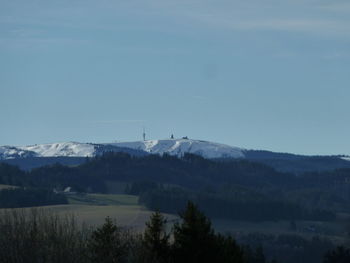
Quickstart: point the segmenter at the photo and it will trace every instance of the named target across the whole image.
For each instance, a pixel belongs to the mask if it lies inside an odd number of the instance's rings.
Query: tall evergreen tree
[[[174,254],[175,262],[192,262],[190,263],[199,262],[215,262],[216,255],[215,236],[210,220],[201,212],[198,209],[192,202],[188,202],[186,210],[179,214],[182,220],[181,224],[177,223],[174,226]]]
[[[340,246],[341,247],[337,247],[336,250],[331,251],[326,254],[325,256],[324,263],[349,263],[350,261],[350,249]]]
[[[89,249],[91,253],[91,258],[92,262],[101,263],[118,263],[123,261],[124,256],[126,256],[127,252],[126,246],[122,237],[121,229],[110,219],[112,218],[107,217],[103,226],[95,230],[92,234],[89,246]]]
[[[169,256],[170,248],[169,241],[170,235],[166,231],[166,226],[167,220],[160,212],[156,211],[151,216],[149,222],[146,222],[146,228],[143,236],[144,260],[147,262],[155,262],[153,263],[168,262],[169,260]]]
[[[237,245],[236,241],[230,236],[225,236],[218,234],[216,236],[216,244],[218,251],[216,262],[229,263],[245,263],[243,251],[241,247]]]

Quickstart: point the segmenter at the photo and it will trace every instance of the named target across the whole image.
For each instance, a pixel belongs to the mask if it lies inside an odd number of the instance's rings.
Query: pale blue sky
[[[219,142],[247,148],[310,154],[350,154],[350,86],[350,1],[296,0],[240,0],[113,0],[62,0],[58,1],[36,0],[0,0],[0,145],[19,145],[63,141],[100,142],[140,140],[144,125],[150,138],[166,138],[171,134]]]

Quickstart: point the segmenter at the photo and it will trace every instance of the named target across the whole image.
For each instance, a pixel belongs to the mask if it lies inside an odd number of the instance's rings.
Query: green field
[[[104,221],[104,219],[108,216],[116,220],[119,225],[131,227],[137,229],[143,229],[145,223],[148,219],[151,213],[151,212],[146,210],[139,206],[130,206],[124,205],[120,206],[110,205],[106,206],[86,205],[70,204],[72,205],[63,205],[49,206],[44,209],[48,209],[61,215],[68,214],[75,215],[79,222],[85,223],[88,225],[101,225]]]
[[[98,225],[102,224],[107,216],[115,219],[119,225],[130,227],[138,231],[143,230],[146,222],[149,218],[152,212],[144,207],[138,204],[138,196],[121,194],[71,194],[67,196],[69,204],[65,205],[46,206],[42,209],[47,209],[60,215],[70,214],[75,216],[79,222],[89,225]],[[321,236],[326,236],[335,241],[340,241],[346,237],[346,230],[349,225],[348,216],[343,215],[340,219],[334,222],[296,221],[296,231],[291,230],[289,221],[248,222],[242,221],[224,220],[214,219],[213,224],[216,230],[225,233],[236,235],[260,232],[266,234],[298,234],[304,237],[309,238],[316,235]],[[178,215],[169,214],[165,214],[171,224],[179,219]],[[0,189],[9,188],[9,186],[4,186],[0,185]]]
[[[19,188],[16,186],[8,185],[0,184],[0,190],[7,189]]]
[[[274,221],[258,222],[236,221],[220,219],[214,219],[213,224],[216,230],[225,233],[229,233],[235,236],[236,235],[255,233],[259,232],[267,235],[288,234],[294,235],[297,234],[309,239],[317,235],[321,237],[324,236],[329,238],[336,242],[340,242],[347,238],[346,230],[348,223],[344,221],[340,220],[332,222],[304,221],[296,221],[296,231],[291,230],[290,225],[290,221]]]
[[[117,220],[118,225],[130,227],[136,230],[143,230],[146,222],[149,218],[152,212],[143,207],[138,204],[138,196],[117,194],[118,195],[108,194],[74,194],[66,196],[68,197],[69,204],[63,205],[48,206],[42,207],[60,215],[70,214],[76,216],[77,220],[82,223],[86,223],[88,225],[98,225],[102,224],[107,216]],[[176,217],[173,215],[166,215],[171,221]]]
[[[70,204],[91,205],[105,205],[103,206],[112,205],[121,205],[119,206],[125,205],[130,206],[134,205],[138,205],[138,196],[131,195],[117,194],[75,194],[73,195],[68,195],[68,200]]]

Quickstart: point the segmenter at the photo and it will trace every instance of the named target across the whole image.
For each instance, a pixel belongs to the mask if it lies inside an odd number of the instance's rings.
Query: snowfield
[[[166,139],[164,140],[153,140],[132,142],[128,142],[114,143],[113,145],[121,147],[131,148],[145,151],[152,154],[162,154],[166,153],[172,155],[181,156],[185,153],[191,153],[200,155],[206,158],[244,158],[243,149],[222,144],[205,141],[188,139]]]
[[[200,155],[206,158],[244,158],[244,151],[243,149],[222,144],[205,141],[188,139],[165,139],[163,140],[153,140],[129,142],[107,143],[101,144],[97,144],[73,142],[67,142],[15,147],[16,146],[0,146],[0,159],[7,159],[33,157],[92,157],[104,151],[120,151],[120,147],[144,151],[151,154],[162,154],[167,153],[171,155],[181,156],[186,152]]]
[[[26,146],[0,146],[0,160],[33,157],[93,157],[109,151],[120,152],[126,152],[132,155],[138,156],[142,156],[146,154],[159,154],[161,155],[165,153],[176,156],[181,156],[185,153],[193,153],[210,159],[219,158],[250,158],[249,155],[250,150],[248,150],[223,144],[200,140],[181,138],[183,139],[170,139],[152,140],[128,142],[102,143],[98,144],[92,143],[66,142],[45,144],[41,144]],[[350,161],[350,156],[339,156],[339,159],[346,161]],[[278,152],[274,154],[278,157]],[[271,156],[266,157],[271,159]]]
[[[5,159],[23,158],[30,157],[35,157],[36,155],[36,153],[34,152],[23,150],[19,148],[12,146],[0,146],[0,160]]]
[[[61,143],[45,144],[29,146],[22,147],[18,147],[18,149],[34,152],[41,157],[57,157],[61,156],[68,157],[93,157],[95,154],[95,146],[92,144],[73,142],[65,142]]]

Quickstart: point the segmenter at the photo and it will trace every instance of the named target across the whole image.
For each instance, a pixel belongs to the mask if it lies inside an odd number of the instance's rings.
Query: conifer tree
[[[338,247],[334,250],[329,252],[326,254],[323,262],[326,263],[349,263],[350,261],[350,249],[348,249],[342,246]]]
[[[255,260],[254,262],[259,263],[266,263],[265,255],[264,255],[262,246],[258,246],[256,249],[255,254],[254,256]]]
[[[230,236],[225,236],[218,234],[216,236],[216,244],[218,251],[216,262],[229,263],[245,263],[243,249],[239,246],[237,244],[235,240]]]
[[[126,247],[121,236],[121,230],[111,218],[107,217],[103,226],[95,230],[92,234],[89,246],[89,249],[91,253],[91,258],[92,262],[101,263],[113,263],[122,262],[123,258],[126,254]]]
[[[215,235],[209,219],[201,212],[198,209],[192,202],[188,202],[186,210],[179,214],[182,220],[181,224],[174,224],[174,256],[175,262],[214,262],[216,257]]]
[[[170,235],[166,231],[166,226],[167,220],[158,210],[151,215],[149,222],[146,222],[146,228],[143,237],[143,246],[145,251],[145,255],[144,255],[146,262],[168,262],[169,258],[169,239]]]

